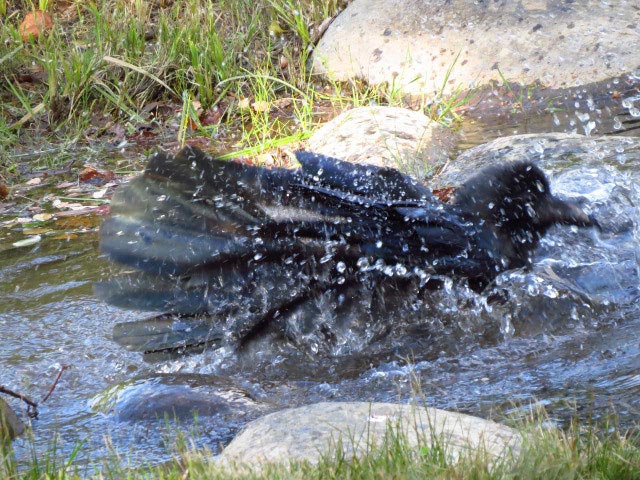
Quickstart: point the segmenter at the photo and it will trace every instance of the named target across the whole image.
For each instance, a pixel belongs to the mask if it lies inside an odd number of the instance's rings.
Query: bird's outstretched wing
[[[468,248],[472,232],[459,216],[435,199],[426,187],[392,169],[357,165],[305,152],[298,152],[301,169],[268,169],[211,158],[194,148],[187,147],[174,156],[159,152],[151,158],[144,174],[119,190],[112,199],[111,214],[101,226],[101,250],[111,260],[128,268],[122,275],[96,285],[96,293],[110,303],[127,308],[156,311],[186,316],[207,315],[228,326],[232,334],[241,337],[261,323],[313,299],[327,289],[339,289],[363,276],[380,275],[385,267],[402,264],[401,272],[418,268],[434,274],[463,269],[481,269],[473,259],[460,259],[458,254]]]

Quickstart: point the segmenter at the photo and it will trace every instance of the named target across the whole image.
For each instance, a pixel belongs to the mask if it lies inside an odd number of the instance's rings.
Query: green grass
[[[99,466],[88,467],[82,463],[84,445],[77,445],[66,458],[60,458],[54,442],[49,453],[41,457],[33,456],[27,465],[18,466],[9,445],[3,448],[0,463],[0,477],[10,479],[65,479],[88,478],[113,479],[258,479],[424,479],[603,479],[620,480],[640,478],[640,437],[637,431],[623,434],[610,423],[580,425],[576,420],[566,431],[546,427],[544,414],[531,418],[517,426],[524,439],[520,451],[507,453],[503,458],[493,458],[484,450],[472,451],[456,458],[449,455],[449,449],[442,437],[419,438],[417,447],[409,447],[406,435],[395,425],[390,425],[382,442],[368,445],[366,455],[356,458],[345,455],[339,447],[339,441],[323,455],[317,465],[301,462],[293,462],[287,465],[267,465],[261,471],[240,465],[223,468],[212,460],[212,452],[194,449],[188,438],[178,432],[169,438],[174,460],[162,465],[131,468],[127,459],[108,452]]]
[[[37,39],[23,42],[17,29],[25,13],[39,4],[22,1],[12,5],[0,0],[0,8],[7,11],[0,17],[0,105],[0,161],[10,165],[14,154],[60,145],[98,144],[113,124],[124,125],[128,131],[150,127],[163,139],[172,138],[182,144],[191,138],[207,139],[222,151],[267,149],[287,138],[304,139],[322,122],[349,107],[372,104],[403,105],[402,93],[393,85],[369,86],[360,82],[333,83],[315,78],[308,69],[308,62],[319,26],[343,6],[342,0],[221,0],[214,2],[203,0],[168,1],[116,0],[81,2],[44,2],[54,20],[54,28]],[[465,98],[438,100],[438,107],[428,98],[424,110],[443,123],[451,123],[455,110]],[[208,111],[222,112],[216,123],[200,121]],[[12,177],[5,167],[0,173],[5,177]]]

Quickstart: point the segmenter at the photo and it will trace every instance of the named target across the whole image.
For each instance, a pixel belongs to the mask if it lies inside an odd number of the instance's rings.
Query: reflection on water
[[[555,228],[543,242],[532,271],[507,272],[499,277],[498,288],[508,291],[508,301],[497,305],[457,285],[432,293],[425,305],[408,314],[383,340],[357,353],[336,358],[314,357],[289,345],[258,341],[237,353],[228,348],[169,358],[146,358],[123,349],[110,340],[114,324],[145,318],[145,314],[123,311],[99,303],[92,297],[92,283],[109,274],[109,267],[99,258],[95,233],[70,241],[47,239],[35,246],[3,251],[0,257],[0,325],[3,347],[0,352],[1,384],[38,399],[45,395],[62,365],[70,364],[51,399],[40,407],[40,418],[33,423],[36,448],[46,449],[54,431],[60,436],[62,448],[66,453],[80,440],[96,447],[83,449],[84,455],[103,454],[103,435],[109,435],[117,451],[148,462],[166,460],[168,434],[163,416],[179,416],[179,428],[192,431],[191,411],[199,410],[200,444],[217,451],[245,422],[275,409],[326,400],[409,400],[413,384],[419,383],[429,404],[488,417],[525,414],[534,401],[540,402],[560,424],[574,413],[601,416],[613,408],[627,425],[640,420],[640,331],[638,247],[640,152],[637,142],[615,149],[590,147],[593,161],[585,154],[574,167],[570,162],[542,165],[553,174],[553,187],[558,194],[588,198],[604,232]],[[18,456],[29,455],[24,439],[16,441]]]

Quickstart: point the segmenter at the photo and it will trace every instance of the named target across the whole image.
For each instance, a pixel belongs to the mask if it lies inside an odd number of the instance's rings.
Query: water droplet
[[[380,240],[379,239],[376,243],[376,247],[378,248],[382,248],[383,244],[384,243]]]
[[[595,129],[596,125],[597,124],[593,121],[591,121],[582,126],[584,130],[586,136],[590,136],[591,132]]]
[[[320,259],[320,263],[322,264],[326,263],[332,259],[332,254],[327,254]]]
[[[395,271],[396,275],[403,276],[404,276],[407,274],[407,270],[405,266],[401,264],[396,264],[395,269]]]
[[[622,124],[619,118],[620,117],[615,116],[613,119],[613,127],[615,130],[619,130],[622,129]]]
[[[579,120],[583,123],[587,122],[590,118],[590,114],[587,112],[581,113],[583,112],[576,112],[576,115]]]
[[[253,258],[254,258],[255,261],[258,261],[262,259],[263,258],[263,254],[261,253],[256,253]]]
[[[341,261],[336,264],[336,269],[339,273],[343,273],[346,269],[346,264],[343,262]]]
[[[511,316],[508,314],[503,316],[500,329],[502,334],[508,337],[514,334],[515,333],[515,329],[511,321]]]
[[[356,266],[361,270],[365,270],[370,266],[369,259],[366,257],[360,257],[357,261]]]

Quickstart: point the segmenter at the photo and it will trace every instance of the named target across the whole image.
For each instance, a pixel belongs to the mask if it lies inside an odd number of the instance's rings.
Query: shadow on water
[[[146,314],[124,311],[98,303],[92,295],[92,283],[109,274],[109,267],[99,257],[95,233],[71,242],[49,239],[36,246],[4,251],[0,257],[0,311],[2,384],[37,398],[45,395],[61,365],[70,364],[52,398],[40,408],[40,418],[33,423],[36,448],[46,450],[56,432],[66,453],[79,441],[88,441],[87,457],[104,455],[103,435],[109,435],[116,450],[136,461],[155,462],[168,458],[166,415],[172,428],[193,429],[193,411],[198,411],[199,444],[218,450],[249,420],[276,409],[327,400],[405,401],[413,397],[412,388],[419,383],[429,405],[495,418],[525,414],[535,401],[543,404],[560,424],[577,412],[582,417],[606,415],[613,408],[626,426],[640,421],[640,287],[637,255],[640,170],[640,147],[637,141],[616,147],[594,141],[579,162],[555,161],[540,151],[541,166],[551,173],[555,193],[587,199],[604,232],[556,227],[543,241],[532,270],[507,272],[498,277],[497,288],[508,291],[508,301],[497,305],[459,285],[449,284],[420,301],[408,301],[381,340],[364,345],[356,337],[345,334],[343,348],[337,355],[313,355],[285,342],[272,342],[268,335],[236,351],[226,348],[170,357],[153,358],[124,350],[111,340],[114,325],[144,318]],[[16,442],[17,455],[28,458],[28,443],[23,439]]]

